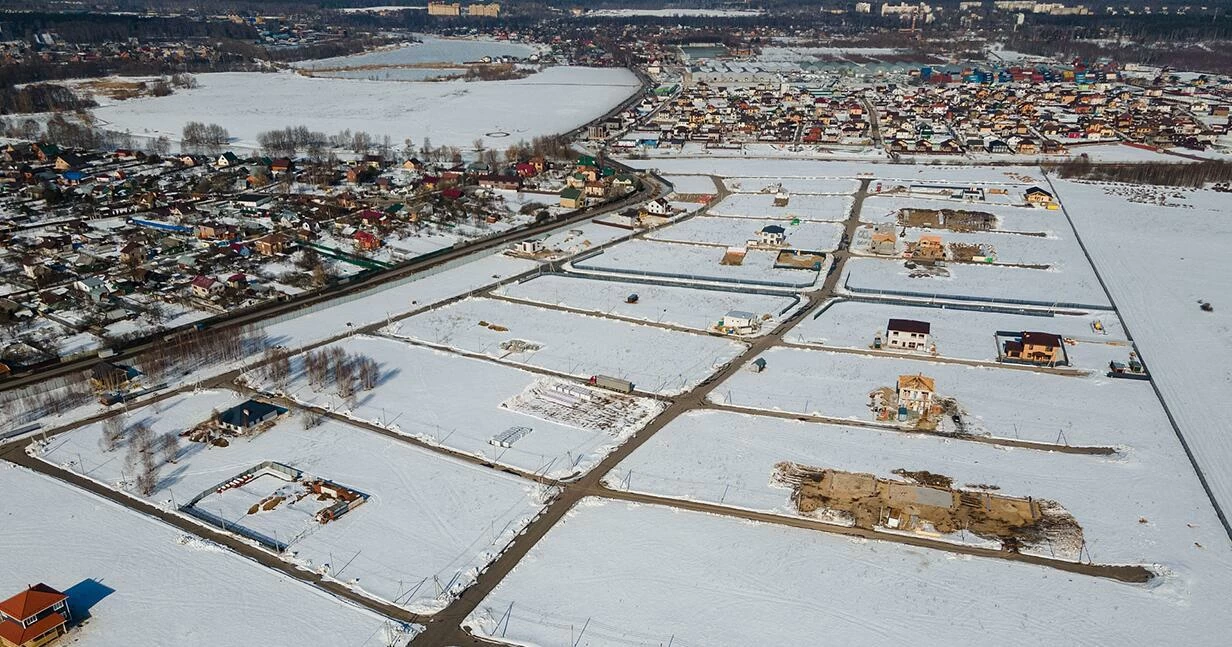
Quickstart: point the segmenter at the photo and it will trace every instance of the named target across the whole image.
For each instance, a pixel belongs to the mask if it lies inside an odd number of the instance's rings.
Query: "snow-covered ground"
[[[537,367],[582,378],[600,374],[630,380],[638,390],[666,394],[680,393],[695,385],[742,351],[746,346],[736,341],[579,314],[485,298],[470,298],[396,322],[390,329],[392,334],[471,353],[478,353],[506,362]],[[518,341],[539,345],[538,349],[502,348]]]
[[[851,210],[853,198],[846,195],[790,195],[787,206],[781,207],[774,206],[775,195],[758,193],[736,193],[728,196],[713,206],[708,213],[719,216],[736,216],[782,220],[802,220],[840,222],[846,220]]]
[[[733,177],[724,179],[724,184],[729,191],[740,193],[765,193],[774,194],[781,190],[791,195],[808,194],[851,194],[856,192],[860,184],[858,180],[847,178],[786,178],[776,179],[761,177]]]
[[[1145,437],[1127,453],[1113,457],[1057,453],[861,428],[804,422],[720,411],[693,411],[674,420],[603,479],[609,487],[798,517],[789,489],[771,480],[777,463],[785,460],[816,467],[874,474],[883,479],[904,480],[894,470],[925,471],[952,478],[955,487],[973,490],[975,485],[996,486],[998,494],[1056,501],[1075,517],[1095,563],[1161,565],[1176,578],[1232,556],[1229,545],[1180,447],[1166,432]],[[1075,561],[1082,547],[1039,544],[1027,550],[1044,556]],[[987,544],[986,539],[956,533],[944,539],[957,543]]]
[[[229,130],[233,147],[257,149],[257,133],[297,125],[329,134],[348,129],[366,131],[378,140],[385,135],[398,142],[430,136],[433,144],[469,147],[476,138],[496,146],[569,130],[599,116],[639,88],[635,75],[623,68],[550,67],[525,79],[485,82],[408,83],[328,78],[311,78],[292,73],[212,73],[195,75],[200,87],[161,97],[138,98],[95,109],[102,126],[142,137],[166,136],[177,142],[184,124],[192,120],[217,123]]]
[[[508,408],[503,403],[527,390],[538,377],[521,369],[411,345],[400,340],[356,335],[332,344],[349,353],[366,355],[379,361],[382,378],[378,386],[359,397],[353,407],[329,388],[319,390],[309,385],[301,370],[303,356],[292,358],[293,378],[281,390],[299,402],[323,407],[438,445],[504,465],[557,478],[587,471],[649,420],[600,430],[531,417]],[[530,426],[534,431],[507,448],[495,446],[488,441],[514,426]],[[637,397],[636,402],[650,416],[663,408],[660,402]],[[274,392],[278,387],[252,374],[251,381],[263,390]]]
[[[412,280],[383,285],[378,289],[364,292],[354,299],[321,308],[298,312],[265,325],[265,330],[274,344],[290,347],[297,347],[345,333],[347,329],[379,322],[395,315],[408,312],[496,282],[501,279],[528,271],[538,266],[534,261],[509,257],[502,254],[487,254],[432,272],[418,273]]]
[[[667,227],[659,228],[647,234],[649,239],[671,242],[691,242],[725,246],[742,246],[751,241],[757,241],[760,233],[764,227],[773,225],[783,227],[786,231],[786,243],[788,247],[802,250],[823,252],[836,250],[844,232],[843,224],[831,222],[813,222],[803,221],[797,224],[747,218],[698,216]]]
[[[1108,378],[1100,374],[1085,377],[1067,376],[994,367],[975,367],[892,357],[876,357],[828,351],[774,348],[761,355],[767,361],[764,373],[741,371],[719,386],[708,396],[712,401],[749,408],[809,414],[873,422],[869,393],[878,388],[896,386],[898,375],[921,374],[935,379],[937,398],[955,397],[971,433],[1048,443],[1097,446],[1133,445],[1136,439],[1165,432],[1168,423],[1148,384],[1142,381]]]
[[[359,590],[419,612],[436,612],[471,582],[474,577],[539,510],[541,503],[530,481],[448,458],[328,419],[306,431],[294,416],[253,437],[239,437],[223,449],[185,441],[177,463],[163,465],[157,489],[148,499],[162,505],[179,505],[269,459],[371,495],[367,502],[335,521],[324,525],[294,515],[271,527],[261,526],[262,518],[283,510],[235,515],[236,503],[228,506],[221,495],[206,497],[196,507],[292,544],[283,557],[307,568],[320,571]],[[103,423],[95,423],[52,439],[40,457],[112,487],[123,489],[126,443],[110,453],[100,447]],[[134,413],[128,423],[144,421],[158,434],[184,431],[209,418],[211,413],[243,402],[232,392],[208,391],[178,396]],[[434,577],[448,590],[438,595]],[[427,584],[411,595],[410,590],[426,578]]]
[[[1232,238],[1232,221],[1229,217],[1229,194],[1165,187],[1167,194],[1180,193],[1185,199],[1171,199],[1172,203],[1189,204],[1192,208],[1164,207],[1129,201],[1124,197],[1125,185],[1117,185],[1115,195],[1105,191],[1106,186],[1060,181],[1055,183],[1060,197],[1099,270],[1162,395],[1223,510],[1232,509],[1232,420],[1221,410],[1232,383],[1232,279],[1227,262],[1227,244]],[[1213,302],[1213,312],[1200,311],[1198,300]]]
[[[1106,369],[1109,360],[1125,362],[1131,349],[1119,320],[1113,312],[1099,311],[1081,315],[1055,314],[1044,312],[1026,314],[866,301],[837,301],[800,323],[785,335],[786,341],[842,348],[869,349],[878,331],[885,337],[888,319],[894,318],[923,321],[931,325],[929,345],[936,344],[938,356],[973,360],[994,361],[998,358],[998,348],[993,336],[999,331],[1015,332],[1030,331],[1050,332],[1078,343],[1065,346],[1071,365],[1094,370]],[[1097,332],[1092,326],[1098,320],[1104,332]]]
[[[718,194],[718,189],[711,177],[704,175],[670,175],[663,178],[671,183],[676,193],[689,194]]]
[[[810,270],[774,268],[777,252],[757,250],[749,250],[741,265],[721,265],[726,250],[719,248],[636,239],[607,248],[600,254],[573,263],[574,268],[584,271],[595,271],[607,274],[656,278],[686,282],[708,282],[785,289],[803,289],[812,287],[818,279],[818,272]]]
[[[1100,578],[1064,574],[1044,567],[948,554],[889,543],[864,541],[653,506],[589,499],[582,501],[477,608],[466,623],[474,631],[518,644],[571,644],[581,631],[583,645],[783,645],[829,643],[853,646],[890,644],[908,636],[914,646],[994,643],[1026,647],[1048,644],[1157,644],[1220,645],[1232,623],[1221,610],[1231,562],[1223,550],[1182,579],[1165,578],[1143,587]]]
[[[497,292],[511,298],[596,312],[707,331],[723,318],[727,312],[735,310],[770,316],[763,324],[759,334],[769,333],[782,318],[791,312],[799,301],[796,297],[763,295],[739,291],[707,289],[594,279],[549,274],[524,282],[504,286]],[[632,293],[638,296],[636,303],[626,302]]]
[[[0,491],[21,496],[7,496],[3,507],[5,559],[0,560],[0,590],[6,596],[17,593],[30,584],[42,582],[67,593],[74,618],[88,614],[90,620],[62,642],[97,647],[130,647],[135,645],[240,644],[278,645],[327,644],[385,647],[390,644],[404,645],[415,629],[411,627],[396,643],[387,642],[386,619],[260,566],[225,549],[85,493],[61,482],[0,462]]]
[[[968,300],[1045,305],[1060,304],[1069,307],[1108,307],[1108,300],[1090,266],[1084,262],[1052,267],[1046,270],[973,264],[950,264],[941,269],[945,275],[922,275],[924,270],[907,268],[902,260],[871,258],[850,258],[843,269],[844,274],[841,284],[852,293],[868,296],[880,294],[932,298],[960,298]]]

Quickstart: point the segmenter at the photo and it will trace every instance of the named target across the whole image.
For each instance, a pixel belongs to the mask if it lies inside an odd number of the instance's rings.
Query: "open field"
[[[234,524],[290,545],[283,557],[376,597],[428,614],[441,608],[474,578],[474,569],[481,568],[541,507],[532,482],[447,458],[327,419],[307,430],[298,419],[284,419],[265,432],[233,438],[225,448],[184,440],[176,463],[164,465],[155,491],[147,499],[162,505],[182,505],[268,459],[368,494],[369,500],[337,520],[322,524],[313,520],[315,502],[310,498],[253,514],[247,509],[278,487],[278,479],[263,476],[245,487],[207,496],[194,506]],[[46,461],[66,466],[104,484],[124,490],[126,441],[110,453],[99,447],[104,425],[96,423],[55,438],[39,456]],[[212,412],[243,402],[234,394],[218,391],[178,396],[131,416],[130,422],[145,421],[156,434],[184,431],[208,419]],[[414,593],[410,590],[426,578],[427,584]]]
[[[768,333],[800,301],[794,297],[763,295],[747,292],[669,286],[643,283],[590,279],[584,277],[547,274],[531,280],[502,287],[498,293],[512,298],[614,315],[646,321],[681,326],[700,331],[708,331],[728,312],[733,310],[751,312],[757,315],[770,315],[758,334]],[[633,293],[639,296],[635,304],[626,302]]]
[[[936,307],[867,301],[837,301],[805,320],[785,335],[786,341],[840,348],[869,349],[877,332],[885,336],[889,318],[923,321],[930,324],[930,346],[936,344],[938,356],[972,360],[997,361],[999,348],[993,336],[999,331],[1037,331],[1053,333],[1078,342],[1065,348],[1071,365],[1099,371],[1106,370],[1110,359],[1125,362],[1131,349],[1119,320],[1114,313],[1098,311],[1080,315],[1055,315],[1045,312],[1022,314],[956,307]],[[1091,325],[1099,321],[1106,334],[1095,331]],[[928,356],[927,352],[898,351],[916,356]]]
[[[209,644],[241,644],[284,645],[325,643],[385,647],[388,629],[383,618],[262,567],[215,544],[193,537],[49,478],[6,464],[0,464],[0,490],[22,496],[6,497],[4,530],[6,559],[0,561],[0,590],[7,596],[40,581],[68,593],[74,617],[90,616],[86,625],[73,631],[73,639],[63,641],[98,647],[130,647],[134,645]],[[403,645],[416,630],[406,627],[396,645]]]
[[[836,352],[775,348],[762,355],[767,364],[764,373],[739,372],[709,395],[712,401],[749,408],[817,415],[861,421],[875,421],[868,394],[878,388],[895,386],[898,376],[921,374],[935,379],[937,398],[955,397],[968,433],[1039,442],[1085,446],[1133,446],[1140,442],[1149,441],[1168,428],[1166,419],[1146,382],[1098,377],[1074,377],[990,367],[976,367],[885,357],[872,357]],[[952,427],[947,417],[941,429],[948,430]]]
[[[466,147],[479,138],[496,147],[569,130],[599,116],[631,94],[639,85],[632,72],[619,68],[552,67],[525,79],[476,83],[459,82],[413,83],[306,77],[291,73],[213,73],[196,75],[201,87],[158,98],[140,98],[95,109],[96,116],[112,130],[129,131],[135,136],[179,138],[184,124],[194,120],[219,123],[233,137],[232,147],[258,148],[256,137],[260,132],[298,125],[329,134],[346,129],[365,130],[379,140],[386,135],[396,142],[430,133],[433,144]],[[556,93],[558,99],[544,104],[544,93]],[[312,110],[305,110],[304,97],[313,97]],[[356,106],[365,106],[361,117]]]
[[[830,536],[810,530],[776,527],[654,506],[586,499],[499,585],[467,621],[472,630],[520,644],[562,644],[584,628],[583,643],[635,645],[709,645],[800,644],[803,636],[819,636],[841,645],[883,645],[909,633],[915,645],[975,644],[991,640],[1004,645],[1174,643],[1218,645],[1229,625],[1219,601],[1230,563],[1227,557],[1210,560],[1215,567],[1187,572],[1184,580],[1163,579],[1150,586],[1136,586],[1094,577],[1063,576],[1036,566],[937,553],[923,549]]]
[[[582,271],[687,282],[700,282],[793,290],[812,287],[818,279],[817,271],[775,268],[776,251],[749,250],[741,265],[722,265],[725,249],[638,239],[634,239],[608,248],[600,254],[574,262],[573,266]]]
[[[352,354],[361,354],[378,359],[382,376],[376,389],[362,393],[353,405],[329,388],[311,386],[302,371],[303,356],[292,358],[292,378],[280,389],[301,403],[323,407],[443,447],[530,472],[540,472],[551,478],[563,478],[589,469],[646,422],[648,417],[661,409],[659,402],[638,398],[630,401],[639,410],[603,429],[597,416],[576,420],[558,416],[553,419],[521,413],[505,404],[534,386],[538,377],[521,369],[407,344],[400,340],[378,337],[354,336],[330,345]],[[489,441],[512,427],[531,427],[534,431],[507,448],[494,445]],[[278,386],[254,374],[250,381],[264,390],[279,390]]]
[[[528,365],[583,378],[601,374],[629,380],[640,390],[665,394],[681,393],[696,384],[743,350],[744,345],[730,340],[675,331],[493,299],[471,298],[397,322],[390,331],[394,335],[472,353],[478,353],[508,363]]]
[[[807,159],[781,159],[757,157],[744,157],[739,154],[734,157],[686,157],[639,159],[621,159],[624,163],[637,168],[654,168],[666,174],[711,174],[731,178],[767,178],[770,184],[785,179],[843,178],[860,176],[907,182],[936,182],[955,183],[960,175],[962,183],[1019,185],[1043,182],[1044,178],[1038,167],[1024,166],[1002,167],[986,166],[980,167],[949,165],[873,164],[861,161],[830,161]]]
[[[1232,234],[1232,222],[1228,216],[1229,194],[1169,187],[1157,188],[1056,182],[1058,192],[1103,277],[1161,392],[1223,511],[1232,510],[1232,422],[1219,407],[1232,384],[1228,368],[1232,363],[1232,299],[1232,274],[1227,271],[1226,246]],[[1174,193],[1167,203],[1191,206],[1163,207],[1137,201]],[[1213,312],[1200,311],[1199,300],[1213,302]]]

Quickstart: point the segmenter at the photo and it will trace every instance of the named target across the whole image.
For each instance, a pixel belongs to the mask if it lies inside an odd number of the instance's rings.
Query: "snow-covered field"
[[[156,491],[148,499],[162,505],[179,505],[269,459],[371,495],[367,502],[336,521],[323,525],[293,515],[272,529],[261,526],[262,515],[274,515],[281,510],[253,514],[252,528],[277,533],[275,539],[292,544],[284,557],[307,568],[326,572],[329,576],[366,593],[427,614],[438,610],[471,582],[475,576],[542,507],[533,482],[448,458],[328,419],[306,431],[293,416],[257,436],[236,438],[224,449],[185,441],[177,463],[164,465]],[[124,480],[126,444],[109,453],[99,447],[103,424],[98,422],[52,439],[40,457],[115,488]],[[217,391],[180,395],[134,413],[129,423],[144,421],[158,434],[183,431],[209,418],[211,413],[243,402],[235,393]],[[245,509],[236,518],[222,496],[210,496],[196,505],[241,526],[249,526]],[[432,578],[438,579],[447,591],[439,595]],[[410,590],[426,578],[427,584],[412,594]]]
[[[61,482],[0,462],[0,490],[7,493],[3,507],[5,559],[0,560],[0,589],[6,597],[40,581],[69,594],[72,613],[77,619],[88,613],[89,621],[60,644],[80,644],[95,647],[131,647],[135,645],[241,644],[270,645],[327,644],[386,647],[386,619],[260,566],[225,549],[82,492]],[[410,628],[395,644],[403,645],[415,629]]]
[[[672,184],[676,193],[689,194],[718,194],[718,189],[711,177],[703,175],[671,175],[663,177]]]
[[[765,218],[777,220],[802,220],[840,222],[847,219],[854,199],[846,195],[792,195],[786,207],[774,207],[775,196],[771,194],[751,193],[737,193],[728,196],[710,208],[708,214],[720,216],[738,216],[754,218]]]
[[[771,480],[777,462],[790,461],[815,467],[876,474],[880,478],[903,480],[893,470],[923,470],[952,478],[957,488],[973,484],[996,485],[998,494],[1056,501],[1075,517],[1096,563],[1162,565],[1178,577],[1192,569],[1232,556],[1222,530],[1179,446],[1166,432],[1147,437],[1130,452],[1114,457],[1065,454],[853,427],[813,423],[719,411],[693,411],[674,420],[603,479],[608,487],[796,516],[790,490]],[[1029,552],[1075,561],[1079,547],[1038,545]],[[986,540],[956,533],[946,541],[986,544]],[[1198,550],[1194,542],[1211,548]]]
[[[582,378],[600,374],[630,380],[638,390],[666,394],[680,393],[699,382],[742,351],[746,347],[737,341],[701,335],[492,299],[470,298],[395,323],[390,330],[392,334],[467,352],[481,354],[506,362],[537,367]],[[537,350],[501,347],[518,340],[540,346]]]
[[[349,327],[357,327],[382,321],[394,315],[405,313],[496,282],[500,279],[528,271],[538,266],[534,261],[509,257],[502,254],[486,254],[444,268],[434,273],[430,271],[416,274],[412,280],[383,285],[377,290],[365,292],[351,300],[319,309],[296,313],[290,317],[265,324],[265,330],[274,344],[297,347],[345,333]]]
[[[648,238],[662,241],[703,243],[727,247],[744,245],[751,241],[756,241],[763,227],[773,225],[782,226],[786,231],[786,243],[788,247],[802,250],[823,252],[836,250],[844,232],[844,227],[840,223],[803,221],[798,224],[742,218],[698,216],[674,225],[657,229],[647,234]]]
[[[1232,509],[1232,421],[1221,409],[1232,386],[1232,289],[1232,272],[1228,272],[1227,245],[1232,236],[1228,193],[1165,188],[1168,194],[1180,191],[1186,199],[1171,201],[1190,205],[1194,208],[1171,208],[1131,202],[1121,195],[1109,195],[1102,186],[1063,181],[1055,183],[1060,197],[1108,287],[1161,393],[1223,510]],[[1199,299],[1213,302],[1213,312],[1204,312],[1197,308]],[[1115,187],[1123,194],[1125,185]]]
[[[808,194],[853,194],[859,187],[859,180],[844,178],[788,178],[774,179],[762,177],[733,177],[723,180],[729,191],[740,193],[777,193],[780,189],[791,195]]]
[[[719,386],[708,397],[716,402],[748,408],[810,414],[873,422],[869,393],[881,387],[894,387],[900,374],[922,374],[935,379],[937,398],[955,397],[971,433],[1059,444],[1102,446],[1133,445],[1136,439],[1167,432],[1167,421],[1148,384],[1142,381],[1106,378],[1102,374],[1085,377],[1065,376],[995,367],[975,367],[892,357],[875,357],[828,351],[774,348],[761,355],[767,363],[764,373],[741,371]]]
[[[647,321],[686,327],[701,331],[709,330],[729,311],[736,310],[771,316],[763,325],[760,334],[768,333],[800,300],[795,297],[763,295],[737,291],[706,289],[593,279],[574,276],[544,275],[532,280],[505,286],[499,290],[500,294],[517,299],[627,317]],[[639,295],[636,303],[626,303],[631,294]]]
[[[702,281],[723,284],[740,284],[785,289],[801,289],[813,287],[818,278],[818,272],[807,270],[774,268],[777,252],[750,250],[741,265],[721,265],[725,250],[718,248],[635,239],[607,248],[600,254],[573,263],[574,268],[584,271],[594,271],[616,275],[626,275],[692,282]]]
[[[860,295],[893,294],[923,298],[958,298],[970,300],[1051,306],[1055,304],[1087,308],[1108,307],[1108,301],[1089,265],[1085,262],[1053,267],[1047,270],[972,264],[951,264],[941,268],[949,276],[910,276],[919,271],[907,268],[902,260],[871,258],[850,258],[845,266],[841,284],[851,292]]]
[[[256,138],[260,132],[298,125],[329,134],[348,129],[366,131],[378,140],[385,135],[397,142],[430,136],[433,144],[468,147],[476,139],[500,145],[566,131],[599,116],[639,88],[635,75],[623,68],[552,67],[524,79],[486,82],[403,83],[352,79],[310,78],[291,73],[212,73],[195,75],[201,87],[163,97],[134,99],[95,109],[95,114],[106,127],[144,137],[166,136],[178,141],[184,124],[192,120],[218,123],[230,132],[233,147],[258,148]]]
[[[583,631],[582,644],[611,645],[786,645],[823,643],[850,646],[887,645],[909,636],[911,645],[944,647],[994,642],[999,645],[1035,647],[1041,644],[1154,644],[1221,645],[1232,623],[1221,610],[1231,562],[1223,549],[1203,567],[1144,587],[1064,573],[1033,565],[959,556],[895,544],[846,539],[812,531],[737,521],[700,513],[596,499],[583,500],[479,606],[466,623],[474,631],[518,644],[572,644]]]
[[[298,401],[330,409],[444,447],[530,472],[538,471],[556,479],[587,471],[646,422],[601,431],[530,417],[508,409],[502,403],[526,390],[538,377],[523,370],[441,351],[410,345],[402,341],[378,337],[354,336],[332,344],[351,354],[363,354],[378,360],[383,377],[377,388],[363,393],[352,407],[330,389],[315,390],[301,373],[302,356],[291,359],[294,377],[282,390]],[[530,426],[534,431],[508,448],[494,446],[488,441],[514,426]],[[648,415],[658,412],[662,405],[656,401],[637,399]],[[255,375],[250,379],[263,390],[273,391],[278,388]]]
[[[1095,370],[1106,369],[1108,361],[1114,359],[1125,362],[1131,349],[1119,320],[1113,312],[1100,311],[1082,315],[1056,315],[1045,312],[1026,314],[866,301],[837,301],[817,314],[804,320],[785,335],[785,341],[842,348],[866,349],[871,347],[874,335],[879,332],[884,336],[888,320],[894,318],[924,321],[931,325],[930,344],[936,344],[938,356],[974,360],[995,361],[999,355],[994,336],[997,331],[1017,332],[1028,331],[1050,332],[1076,341],[1077,345],[1066,345],[1066,352],[1072,365]],[[1102,324],[1104,333],[1096,332],[1091,326],[1096,320]]]

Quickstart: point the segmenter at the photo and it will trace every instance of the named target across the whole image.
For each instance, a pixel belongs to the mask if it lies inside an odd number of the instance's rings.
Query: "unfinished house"
[[[899,408],[908,410],[922,416],[926,415],[932,407],[935,397],[935,379],[919,374],[913,375],[902,375],[898,377],[896,389],[897,400]]]
[[[1016,339],[1012,338],[1002,343],[1002,361],[1028,363],[1043,366],[1049,366],[1068,365],[1067,356],[1064,349],[1064,344],[1061,337],[1053,333],[1023,331]]]

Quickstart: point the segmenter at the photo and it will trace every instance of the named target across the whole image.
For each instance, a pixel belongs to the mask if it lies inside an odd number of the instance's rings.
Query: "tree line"
[[[1044,167],[1063,178],[1073,178],[1112,182],[1189,187],[1202,187],[1210,183],[1232,182],[1232,162],[1219,160],[1185,163],[1157,162],[1124,164],[1095,164],[1084,158],[1078,158]]]
[[[45,112],[70,111],[95,107],[97,103],[91,99],[81,97],[65,86],[45,83],[28,85],[19,89],[12,87],[0,87],[0,114],[15,114]]]

